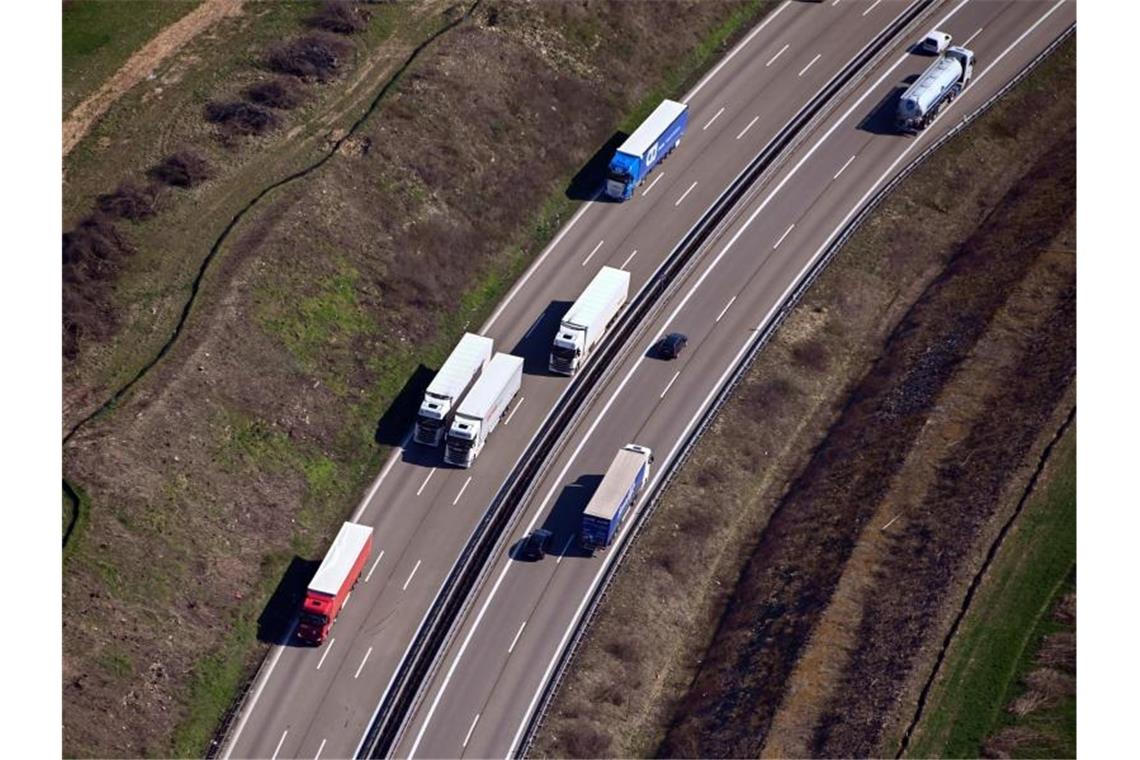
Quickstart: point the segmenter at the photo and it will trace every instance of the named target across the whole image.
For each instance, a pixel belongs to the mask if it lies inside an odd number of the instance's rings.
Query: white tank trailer
[[[446,439],[444,458],[448,464],[466,468],[471,466],[521,387],[523,368],[523,358],[498,352],[487,365],[482,374],[458,407]]]
[[[493,341],[489,338],[466,332],[456,347],[428,386],[415,423],[414,438],[417,443],[432,446],[440,446],[455,409],[491,357],[493,350]]]
[[[975,58],[973,52],[962,47],[950,47],[900,96],[896,119],[898,129],[903,132],[914,133],[926,128],[943,108],[951,102],[964,90],[972,77]]]
[[[631,273],[604,265],[563,318],[553,343],[549,360],[549,370],[571,376],[576,372],[605,333],[614,318],[628,298]]]

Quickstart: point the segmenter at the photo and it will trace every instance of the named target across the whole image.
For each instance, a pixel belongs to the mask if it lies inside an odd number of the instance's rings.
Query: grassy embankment
[[[184,16],[200,4],[201,0],[134,0],[130,2],[119,0],[69,0],[62,4],[63,111],[64,115],[93,92],[139,48],[164,27]]]
[[[1038,738],[1018,748],[1017,757],[1076,757],[1076,695],[1044,711],[1021,718],[1005,709],[1024,689],[1018,685],[1032,669],[1035,656],[1046,637],[1066,627],[1048,615],[1059,600],[1074,589],[1076,560],[1076,428],[1072,425],[1050,458],[1044,475],[999,550],[949,650],[905,756],[910,757],[978,757],[987,738],[1005,726],[1028,726],[1038,733]]]

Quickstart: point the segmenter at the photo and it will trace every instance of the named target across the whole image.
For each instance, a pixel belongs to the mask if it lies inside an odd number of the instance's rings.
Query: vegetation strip
[[[310,174],[328,162],[340,148],[372,114],[386,95],[425,48],[440,37],[467,19],[483,0],[476,0],[463,15],[449,22],[416,47],[404,62],[381,88],[366,110],[341,137],[334,141],[326,154],[309,166],[271,184],[256,194],[229,222],[211,247],[191,285],[191,291],[172,333],[153,358],[140,369],[138,373],[95,410],[77,422],[64,437],[62,443],[66,444],[81,428],[93,419],[114,408],[118,403],[170,350],[182,332],[201,286],[204,276],[229,235],[246,214],[270,193]]]

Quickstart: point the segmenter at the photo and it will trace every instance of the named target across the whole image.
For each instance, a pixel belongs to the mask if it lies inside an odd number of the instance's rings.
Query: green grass
[[[200,0],[72,0],[62,5],[62,21],[63,111],[64,115],[94,91],[124,63],[139,48],[163,28],[182,17],[199,5]]]
[[[1007,536],[953,642],[907,752],[908,757],[977,757],[985,738],[1012,720],[1003,709],[1017,694],[1019,680],[1028,670],[1041,639],[1057,627],[1047,616],[1055,601],[1070,588],[1076,560],[1076,429],[1071,427],[1051,456],[1051,471],[1027,502],[1017,525]],[[1070,756],[1075,756],[1075,699],[1072,704],[1057,709],[1065,717],[1057,747],[1043,748],[1043,756],[1064,754],[1063,746],[1071,748]]]

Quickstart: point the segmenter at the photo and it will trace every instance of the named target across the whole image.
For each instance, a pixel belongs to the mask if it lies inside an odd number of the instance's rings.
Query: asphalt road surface
[[[1076,19],[1072,0],[954,1],[939,5],[933,23],[976,52],[975,78],[963,95],[917,138],[890,134],[882,105],[907,78],[922,72],[931,59],[906,51],[913,39],[903,40],[831,113],[756,192],[635,339],[535,494],[512,537],[512,542],[538,526],[554,532],[554,555],[539,563],[519,562],[501,554],[395,750],[398,757],[505,757],[517,750],[530,714],[614,549],[588,557],[573,540],[583,507],[618,448],[631,441],[653,448],[659,466],[670,458],[743,353],[754,331],[766,323],[787,292],[867,198],[927,145],[999,89]],[[701,164],[721,146],[727,151],[770,96],[746,98],[727,86],[699,106],[694,122],[698,128],[719,111],[720,116],[707,131]],[[822,30],[807,48],[798,47],[770,87],[795,86],[799,71],[821,50],[830,54],[832,42]],[[689,350],[676,362],[653,359],[649,349],[661,335],[674,330],[689,335]],[[869,8],[889,16],[896,8],[841,2],[835,9],[817,8],[818,13],[838,13],[847,4],[848,22],[827,27],[844,31]],[[760,69],[787,41],[775,32],[748,50]],[[701,175],[693,165],[678,172],[685,176],[664,193],[674,198]],[[628,519],[619,540],[628,534]]]
[[[344,757],[354,755],[416,629],[488,504],[570,380],[546,373],[547,350],[559,317],[603,264],[628,269],[634,291],[644,284],[680,239],[753,156],[850,58],[908,6],[902,1],[855,2],[828,0],[820,5],[786,2],[753,31],[687,95],[691,123],[680,148],[657,167],[629,203],[586,202],[530,268],[482,330],[501,349],[526,357],[526,375],[510,412],[470,470],[444,467],[440,451],[407,444],[389,460],[352,518],[376,528],[372,558],[323,647],[311,648],[287,644],[275,647],[239,714],[223,754],[234,757]],[[855,128],[902,76],[920,71],[929,59],[896,55],[869,76],[739,213],[638,338],[642,345],[666,327],[688,333],[691,347],[678,363],[648,361],[637,344],[602,393],[518,527],[547,524],[564,544],[588,495],[566,485],[601,473],[619,446],[632,440],[652,446],[662,463],[765,313],[860,196],[904,163],[900,153],[914,149],[1008,77],[1073,19],[1076,6],[1067,1],[997,62],[1000,53],[1053,5],[1033,2],[974,2],[959,8],[946,25],[959,42],[975,35],[979,75],[958,103],[918,141]],[[583,558],[570,546],[564,563],[556,557],[532,566],[500,560],[480,597],[399,749],[400,755],[438,756],[507,754],[547,669],[607,555]],[[944,3],[934,21],[958,6]],[[882,75],[872,94],[862,95]]]

